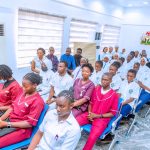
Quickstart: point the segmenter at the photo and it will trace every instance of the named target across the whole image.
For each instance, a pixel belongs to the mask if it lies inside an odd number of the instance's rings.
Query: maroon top
[[[80,108],[83,110],[81,111],[85,111],[89,103],[89,101],[90,99],[95,86],[93,82],[90,80],[86,83],[82,84],[82,79],[78,78],[79,79],[76,79],[73,86],[74,90],[74,97],[75,101],[81,99],[81,98],[85,98],[87,101],[87,102],[83,104]]]

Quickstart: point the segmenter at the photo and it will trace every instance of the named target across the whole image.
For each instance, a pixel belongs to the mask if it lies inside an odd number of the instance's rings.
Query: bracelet
[[[7,122],[7,128],[10,128],[12,126],[11,123],[12,122]]]

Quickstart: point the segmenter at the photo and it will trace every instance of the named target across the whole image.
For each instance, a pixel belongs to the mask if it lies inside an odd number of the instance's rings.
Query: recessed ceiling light
[[[149,3],[146,1],[143,2],[145,5]]]
[[[134,5],[132,4],[128,4],[129,7],[132,7]]]

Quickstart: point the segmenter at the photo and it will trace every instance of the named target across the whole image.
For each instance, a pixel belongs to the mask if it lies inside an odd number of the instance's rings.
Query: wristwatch
[[[12,122],[7,122],[7,128],[10,128],[12,126],[11,123]]]

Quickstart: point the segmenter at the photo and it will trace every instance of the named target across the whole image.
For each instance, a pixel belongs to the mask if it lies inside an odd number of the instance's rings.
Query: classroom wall
[[[150,46],[140,44],[141,37],[144,32],[150,31],[150,21],[149,17],[150,11],[149,7],[146,7],[142,8],[129,8],[125,10],[125,13],[123,19],[122,28],[121,26],[120,43],[119,45],[121,50],[121,48],[126,48],[128,52],[129,51],[134,50],[139,50],[146,49],[149,57],[150,57]]]
[[[64,31],[62,47],[62,53],[64,52],[66,47],[68,47],[69,41],[69,32],[70,22],[72,18],[77,19],[90,21],[97,22],[101,25],[106,24],[115,25],[120,26],[122,21],[122,16],[124,9],[118,6],[118,7],[112,4],[108,4],[105,0],[99,1],[95,0],[89,1],[91,0],[72,0],[68,1],[62,0],[30,0],[1,0],[0,5],[0,23],[4,23],[6,32],[5,37],[5,42],[1,42],[3,43],[3,51],[1,48],[0,52],[2,55],[0,58],[3,56],[5,57],[4,63],[8,65],[13,69],[14,75],[20,82],[21,80],[23,75],[31,70],[29,69],[31,68],[19,68],[19,70],[16,66],[16,58],[17,38],[17,30],[18,28],[17,23],[18,9],[21,8],[35,10],[57,15],[64,16],[66,17],[64,27]],[[102,29],[97,29],[98,32]],[[2,64],[2,60],[1,58],[1,62]],[[94,38],[93,41],[94,43]]]

